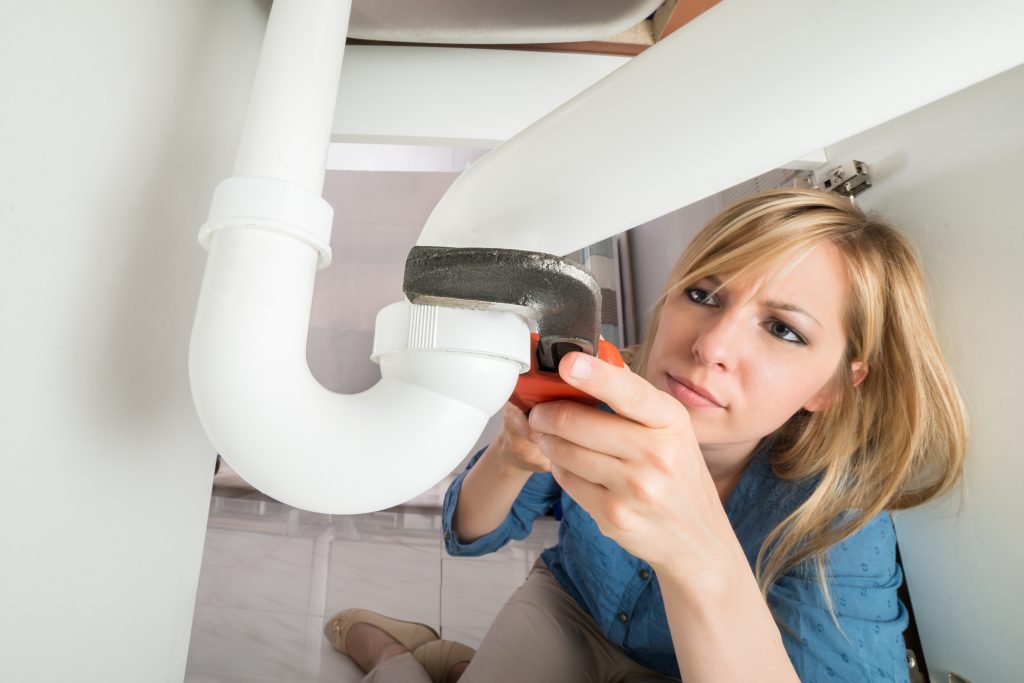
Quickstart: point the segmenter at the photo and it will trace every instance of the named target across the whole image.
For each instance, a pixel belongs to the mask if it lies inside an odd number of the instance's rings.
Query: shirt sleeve
[[[768,598],[779,625],[784,644],[801,681],[829,681],[910,683],[903,632],[908,622],[907,612],[897,597],[897,590],[902,581],[902,573],[895,557],[895,535],[890,515],[884,512],[828,552],[829,586],[835,612],[835,620],[828,610],[815,571],[796,571],[784,576],[770,588]]]
[[[561,490],[550,473],[534,473],[527,481],[505,519],[496,529],[469,544],[460,542],[452,529],[453,516],[464,479],[471,468],[475,465],[486,449],[482,449],[473,456],[466,468],[450,485],[445,495],[442,513],[442,530],[447,552],[454,556],[477,556],[496,551],[512,540],[523,540],[531,533],[534,520],[549,511],[552,505],[560,496]]]

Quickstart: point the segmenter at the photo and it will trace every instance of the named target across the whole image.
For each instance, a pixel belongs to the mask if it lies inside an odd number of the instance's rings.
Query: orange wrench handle
[[[520,375],[515,389],[509,400],[526,413],[538,403],[556,400],[572,400],[592,405],[599,404],[599,400],[571,386],[563,381],[557,372],[547,372],[539,370],[536,358],[540,335],[536,333],[531,333],[531,369],[526,373]],[[624,367],[624,362],[618,349],[611,343],[604,339],[599,340],[597,357],[617,367]]]

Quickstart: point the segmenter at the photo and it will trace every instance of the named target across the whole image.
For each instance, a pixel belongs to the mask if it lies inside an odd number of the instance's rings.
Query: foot
[[[365,609],[351,608],[335,614],[324,626],[324,636],[337,651],[351,656],[367,672],[385,659],[419,647],[438,638],[437,632],[427,625],[394,619]],[[350,650],[350,646],[354,646],[356,650]]]
[[[364,672],[369,672],[386,660],[409,651],[407,648],[387,633],[373,625],[361,622],[351,626],[346,635],[344,645],[348,654]]]

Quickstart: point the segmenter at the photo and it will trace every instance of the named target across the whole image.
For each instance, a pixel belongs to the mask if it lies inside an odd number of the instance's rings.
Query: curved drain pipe
[[[268,495],[295,507],[326,513],[359,513],[390,507],[418,495],[448,474],[471,448],[489,419],[511,394],[519,373],[529,367],[529,331],[526,321],[515,314],[402,304],[387,307],[378,315],[375,358],[381,365],[382,381],[357,396],[330,393],[313,378],[305,357],[315,272],[329,263],[332,211],[321,195],[350,7],[347,0],[276,0],[273,4],[233,175],[218,186],[199,240],[210,249],[190,343],[190,382],[197,413],[213,445],[243,478]]]

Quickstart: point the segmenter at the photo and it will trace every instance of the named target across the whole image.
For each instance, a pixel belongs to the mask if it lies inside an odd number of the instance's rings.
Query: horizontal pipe
[[[723,1],[474,163],[450,188],[428,220],[418,240],[418,245],[507,248],[563,254],[653,219],[901,115],[1024,62],[1024,4],[1016,0],[989,0],[972,3],[926,0],[830,2],[819,0],[733,0]]]

